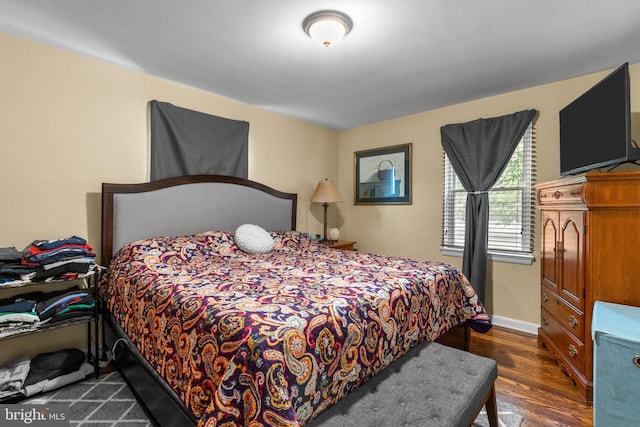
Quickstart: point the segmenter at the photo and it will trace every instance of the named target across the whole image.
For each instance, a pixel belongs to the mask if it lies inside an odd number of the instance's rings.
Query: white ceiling
[[[339,130],[617,67],[625,62],[640,63],[640,0],[327,0],[0,0],[0,31],[66,49],[240,101]],[[353,18],[353,31],[339,44],[328,49],[315,44],[304,34],[301,24],[306,15],[320,9],[339,9]]]

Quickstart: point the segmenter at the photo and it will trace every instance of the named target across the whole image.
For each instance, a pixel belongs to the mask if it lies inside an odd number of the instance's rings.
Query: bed
[[[209,175],[173,178],[141,184],[103,184],[102,252],[103,264],[109,267],[99,287],[104,306],[105,344],[112,348],[116,364],[157,425],[242,426],[311,426],[315,417],[423,340],[445,340],[459,332],[468,346],[469,325],[485,331],[491,324],[471,285],[457,269],[447,264],[331,249],[296,231],[297,197],[249,180]],[[233,233],[242,224],[254,224],[268,231],[274,250],[263,254],[246,253],[237,246]]]

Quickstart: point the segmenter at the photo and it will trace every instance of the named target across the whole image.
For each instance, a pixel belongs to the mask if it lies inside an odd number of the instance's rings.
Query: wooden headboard
[[[195,175],[172,178],[137,184],[102,184],[102,265],[108,265],[112,257],[121,247],[130,242],[151,237],[189,235],[212,230],[234,231],[238,226],[248,223],[273,231],[295,230],[296,224],[297,194],[284,193],[257,182],[234,177],[215,175]]]

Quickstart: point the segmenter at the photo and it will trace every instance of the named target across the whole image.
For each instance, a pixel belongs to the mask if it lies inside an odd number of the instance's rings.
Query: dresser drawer
[[[542,286],[541,297],[541,307],[551,313],[555,319],[580,340],[584,341],[585,337],[584,322],[584,314],[570,305],[564,300],[546,286]]]
[[[584,183],[578,183],[580,184],[570,185],[559,187],[541,188],[538,192],[538,205],[570,204],[584,204]]]
[[[584,344],[564,328],[549,311],[542,309],[541,322],[541,326],[544,331],[551,339],[565,360],[571,363],[579,372],[584,372],[584,361],[585,357],[584,350]]]

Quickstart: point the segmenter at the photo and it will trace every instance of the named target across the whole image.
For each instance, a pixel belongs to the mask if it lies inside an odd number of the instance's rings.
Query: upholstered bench
[[[402,426],[421,427],[470,427],[481,410],[485,405],[491,427],[498,427],[498,422],[494,382],[497,377],[497,365],[494,360],[435,343],[422,343],[413,349],[307,424],[308,427],[398,427]]]

